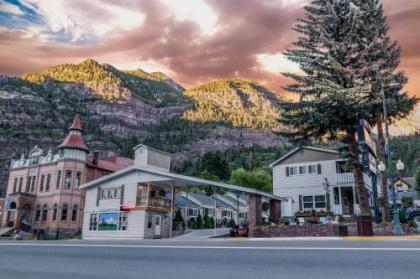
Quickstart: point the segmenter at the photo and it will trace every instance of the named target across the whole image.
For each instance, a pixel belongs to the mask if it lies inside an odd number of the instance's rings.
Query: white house
[[[355,215],[360,213],[353,175],[351,171],[346,169],[346,162],[342,157],[340,153],[332,149],[313,147],[298,147],[271,164],[273,171],[273,193],[288,200],[282,202],[282,216],[294,216],[296,212],[309,211],[327,211],[327,197],[329,197],[330,210],[336,214],[343,215]],[[365,186],[371,198],[372,196],[371,176],[364,174]]]
[[[135,156],[134,165],[92,181],[81,186],[86,192],[83,218],[82,235],[83,239],[102,238],[130,238],[134,239],[170,237],[172,232],[172,224],[174,213],[174,202],[176,193],[183,188],[212,186],[251,195],[255,201],[259,198],[267,198],[276,203],[281,199],[273,195],[248,188],[181,175],[170,172],[171,155],[139,144],[135,149]],[[258,219],[254,216],[253,220]]]

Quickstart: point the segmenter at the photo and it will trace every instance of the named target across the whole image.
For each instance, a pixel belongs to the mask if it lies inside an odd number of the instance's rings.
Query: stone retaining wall
[[[328,237],[339,236],[337,225],[333,224],[311,224],[313,225],[293,226],[269,226],[249,227],[249,236],[252,237],[318,237]],[[378,225],[373,224],[374,236],[391,236],[393,227],[392,223],[383,223]],[[357,223],[346,223],[340,225],[347,226],[348,236],[357,236]],[[412,228],[408,228],[407,224],[401,224],[405,235],[412,235],[419,234],[417,230]]]

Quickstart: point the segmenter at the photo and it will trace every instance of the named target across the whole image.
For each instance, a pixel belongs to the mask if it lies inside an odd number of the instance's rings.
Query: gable
[[[316,150],[301,148],[293,154],[283,160],[276,165],[280,165],[292,164],[301,163],[305,163],[322,161],[335,160],[342,159],[341,155],[337,153],[327,152],[320,151]]]

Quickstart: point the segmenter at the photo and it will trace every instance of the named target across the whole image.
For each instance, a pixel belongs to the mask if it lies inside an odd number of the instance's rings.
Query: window
[[[43,191],[44,189],[44,185],[45,175],[43,175],[41,176],[40,187],[40,191]]]
[[[127,212],[120,212],[119,217],[119,230],[121,231],[125,231],[127,230],[127,226],[128,214]]]
[[[326,208],[326,199],[325,195],[316,195],[315,198],[315,208]]]
[[[227,210],[222,210],[222,218],[225,217],[231,217],[231,212]]]
[[[41,220],[42,222],[46,222],[48,213],[48,205],[46,204],[44,204],[42,208],[42,215]]]
[[[192,216],[193,217],[198,216],[198,211],[197,209],[193,209],[189,208],[188,211],[188,216]]]
[[[56,203],[55,205],[54,203],[53,210],[52,220],[55,221],[57,220],[58,207]]]
[[[16,193],[17,192],[18,178],[15,178],[14,181],[13,188],[13,192]]]
[[[68,210],[68,206],[67,204],[63,204],[62,208],[61,217],[61,221],[67,221]]]
[[[32,177],[28,176],[27,179],[26,183],[26,187],[25,192],[29,192],[30,190],[31,181]]]
[[[49,191],[50,187],[51,174],[47,174],[46,184],[45,189],[45,191]]]
[[[204,215],[212,216],[213,214],[213,209],[208,208],[204,208]]]
[[[115,187],[113,188],[101,189],[101,193],[100,198],[103,199],[119,199],[121,196],[121,187]]]
[[[56,189],[59,189],[60,187],[61,181],[62,171],[60,170],[58,170],[57,174],[56,185]]]
[[[81,184],[82,171],[81,173],[81,171],[77,171],[76,176],[76,187],[78,190]]]
[[[290,167],[290,175],[297,175],[298,173],[298,167]]]
[[[303,205],[304,209],[312,209],[313,207],[313,196],[303,196]]]
[[[98,229],[98,213],[93,213],[91,214],[90,215],[89,230],[92,231],[97,231]]]
[[[65,186],[67,189],[71,188],[71,184],[72,172],[71,170],[67,170],[66,172],[65,179]]]
[[[36,176],[33,176],[31,182],[30,192],[34,192],[35,188],[36,178]]]
[[[244,219],[245,217],[245,213],[241,212],[240,214],[239,212],[239,217],[240,219]]]
[[[150,213],[148,216],[148,219],[147,226],[150,230],[152,227],[153,221],[153,217]]]
[[[307,166],[299,166],[299,174],[302,174],[300,175],[305,174],[309,171],[307,171]]]
[[[74,222],[76,222],[78,218],[78,205],[74,205],[72,211],[72,215],[71,220]]]
[[[308,165],[308,173],[311,174],[316,174],[317,172],[317,165]]]
[[[22,191],[23,177],[22,177],[20,178],[19,179],[19,183],[18,192],[20,193]]]
[[[35,219],[34,217],[35,222],[39,222],[40,221],[41,213],[41,206],[39,205],[36,206],[35,215]]]

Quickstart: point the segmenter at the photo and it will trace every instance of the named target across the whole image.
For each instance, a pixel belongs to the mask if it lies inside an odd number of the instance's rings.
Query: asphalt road
[[[335,278],[420,278],[420,241],[345,241],[341,240],[319,241],[252,241],[215,239],[194,241],[176,240],[114,241],[0,241],[0,279],[26,278],[58,279],[111,278],[161,279],[216,278],[244,279],[251,278],[263,279],[268,278],[286,278],[303,279],[320,278],[324,279]]]

